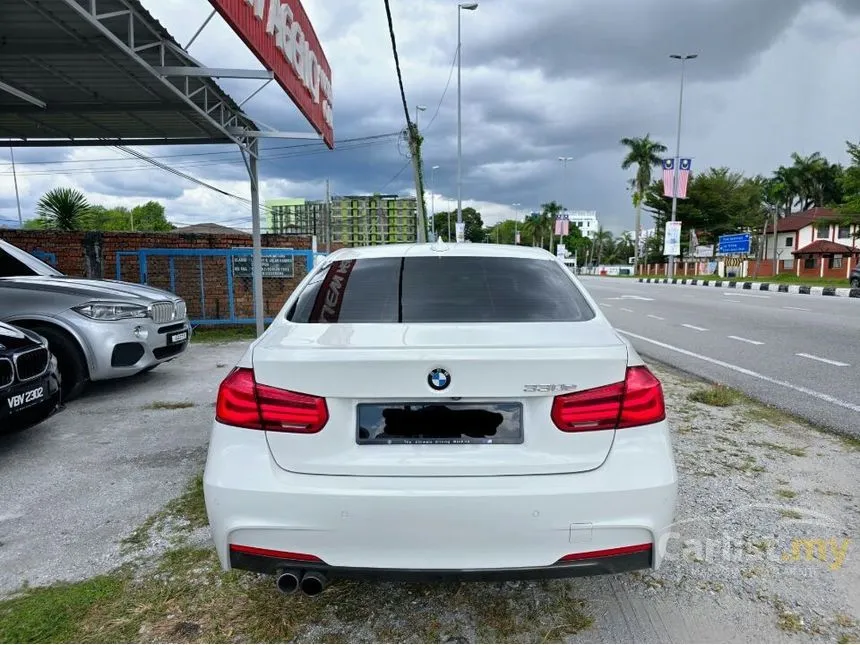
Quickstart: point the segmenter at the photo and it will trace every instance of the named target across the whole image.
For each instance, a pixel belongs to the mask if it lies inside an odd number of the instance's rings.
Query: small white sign
[[[465,242],[465,222],[459,222],[455,224],[456,230],[456,239],[457,243],[461,243]]]
[[[670,221],[665,224],[664,251],[664,255],[669,256],[679,256],[681,252],[681,221],[670,222]]]

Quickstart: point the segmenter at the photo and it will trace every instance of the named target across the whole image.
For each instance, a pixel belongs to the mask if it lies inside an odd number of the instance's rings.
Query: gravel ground
[[[335,584],[317,599],[277,596],[272,581],[249,575],[219,577],[212,558],[193,571],[205,589],[221,588],[223,611],[212,597],[186,599],[186,606],[141,626],[140,640],[265,640],[369,642],[398,640],[410,642],[538,641],[596,642],[845,642],[860,639],[860,563],[855,542],[860,512],[855,492],[860,455],[856,445],[805,426],[773,410],[742,400],[724,409],[694,402],[688,396],[705,386],[688,376],[653,364],[665,387],[680,476],[680,496],[675,533],[668,542],[668,560],[659,571],[561,581],[463,585]],[[107,571],[127,557],[119,542],[149,515],[159,510],[201,466],[215,386],[244,345],[192,346],[188,355],[135,384],[103,390],[81,400],[35,432],[0,440],[0,485],[7,493],[0,507],[0,594],[27,582],[41,585],[57,578],[76,580]],[[148,558],[177,543],[169,529],[141,547]],[[145,408],[157,401],[190,401],[195,407],[171,410]],[[191,544],[209,546],[205,528],[190,535]],[[261,635],[253,625],[265,620],[273,629]],[[67,536],[57,540],[57,525]]]

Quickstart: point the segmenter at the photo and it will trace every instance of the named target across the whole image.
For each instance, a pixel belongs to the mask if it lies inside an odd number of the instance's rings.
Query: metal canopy
[[[235,143],[250,151],[250,133],[259,129],[211,78],[215,77],[270,78],[270,72],[206,68],[182,49],[170,34],[145,10],[138,0],[0,0],[0,138],[17,147],[71,145]]]

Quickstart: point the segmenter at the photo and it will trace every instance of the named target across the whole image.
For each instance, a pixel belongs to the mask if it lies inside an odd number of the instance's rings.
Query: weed
[[[777,496],[783,499],[794,499],[797,495],[797,493],[791,490],[787,489],[778,489],[775,491]]]
[[[736,391],[722,385],[719,384],[700,388],[691,393],[688,397],[691,401],[717,407],[729,407],[736,403],[739,395]]]
[[[174,410],[185,409],[195,407],[194,403],[187,401],[169,402],[171,401],[155,401],[147,405],[141,407],[142,410]]]

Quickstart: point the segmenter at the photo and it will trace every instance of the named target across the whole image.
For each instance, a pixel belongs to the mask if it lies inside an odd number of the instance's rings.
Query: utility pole
[[[15,192],[19,225],[19,227],[23,228],[23,224],[22,215],[16,169],[14,154],[14,148],[10,144],[10,151],[13,175],[14,188]]]
[[[458,3],[458,9],[457,32],[457,138],[458,152],[457,157],[458,161],[457,172],[457,219],[458,229],[462,224],[462,136],[461,81],[461,55],[462,51],[461,32],[461,18],[462,10],[475,11],[478,7],[478,2],[472,3]]]
[[[773,277],[778,276],[778,255],[777,251],[778,243],[778,211],[775,206],[773,209],[773,253],[772,251],[773,259]]]
[[[680,159],[680,150],[683,96],[685,73],[685,65],[687,60],[691,60],[697,58],[698,54],[671,54],[670,58],[681,61],[681,72],[679,102],[677,125],[676,148],[674,161],[671,218],[671,222],[676,222],[678,182]],[[675,255],[669,256],[668,274],[668,278],[673,278],[675,270]]]
[[[519,219],[519,207],[522,205],[519,203],[513,203],[512,205],[515,210],[515,226],[514,245],[519,245],[519,233],[518,229]]]
[[[436,184],[435,179],[435,171],[439,169],[440,165],[433,165],[431,168],[431,184],[430,188],[431,192],[431,223],[432,241],[435,242],[437,238],[437,233],[435,227],[435,188]]]
[[[330,184],[329,178],[326,182],[325,211],[326,241],[326,253],[331,253],[332,233],[331,201]]]
[[[573,157],[567,156],[559,156],[558,158],[562,163],[563,169],[562,174],[563,172],[563,179],[567,178],[566,177],[567,162],[573,160]],[[560,237],[560,245],[564,245],[564,237],[563,233]],[[557,255],[557,248],[556,253]]]
[[[408,138],[412,162],[416,188],[416,242],[421,243],[426,242],[426,220],[424,208],[424,199],[423,180],[421,168],[422,164],[420,154],[420,137],[416,124],[408,124]]]

